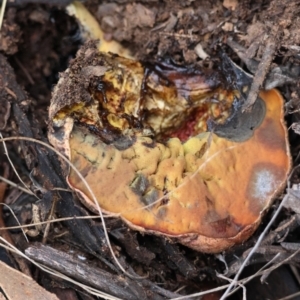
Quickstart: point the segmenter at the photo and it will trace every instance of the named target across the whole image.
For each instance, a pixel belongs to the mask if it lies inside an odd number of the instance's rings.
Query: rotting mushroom
[[[201,69],[194,67],[180,67],[170,62],[143,65],[142,63],[113,54],[99,52],[94,42],[88,42],[78,53],[76,58],[62,75],[54,91],[49,112],[49,140],[56,148],[67,156],[80,172],[92,189],[103,212],[111,216],[120,217],[133,229],[166,237],[202,252],[217,253],[245,240],[253,233],[259,224],[263,214],[270,206],[274,198],[284,187],[290,167],[290,156],[283,110],[283,98],[277,90],[262,91],[250,112],[241,113],[242,93],[228,85],[222,72]],[[84,184],[73,170],[65,166],[68,184],[90,210],[97,213],[97,208]]]

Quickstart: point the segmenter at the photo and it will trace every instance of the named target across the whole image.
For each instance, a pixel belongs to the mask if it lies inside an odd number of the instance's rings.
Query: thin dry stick
[[[4,203],[0,203],[0,205],[2,205],[8,208],[10,212],[16,221],[16,222],[20,225],[15,227],[19,227],[17,228],[21,229],[22,232],[26,241],[29,242],[29,241],[25,233],[23,228],[14,212],[9,205],[8,205]],[[10,230],[7,227],[3,228],[0,227],[0,230]]]
[[[14,226],[6,227],[4,228],[0,227],[0,231],[3,230],[12,230],[16,229],[25,228],[35,227],[41,225],[46,225],[49,223],[54,223],[66,221],[71,220],[91,219],[100,219],[102,218],[98,215],[96,216],[76,216],[72,217],[58,218],[53,220],[49,220],[27,224],[22,225],[18,226]],[[109,218],[113,218],[115,217],[109,216],[103,216],[105,219]]]
[[[7,157],[8,161],[17,177],[22,184],[23,184],[26,189],[30,191],[30,189],[29,188],[21,178],[14,166],[13,162],[11,160],[6,146],[5,141],[3,141],[4,153]],[[3,139],[2,133],[0,131],[0,138]],[[40,200],[34,193],[33,195]]]
[[[159,32],[160,35],[169,36],[175,37],[178,38],[186,38],[194,40],[195,40],[199,37],[196,35],[182,34],[178,33],[166,32]]]
[[[254,104],[256,100],[261,87],[269,70],[272,61],[274,56],[275,51],[277,46],[276,41],[276,36],[278,32],[279,26],[280,25],[274,25],[272,29],[271,33],[267,41],[264,53],[255,73],[252,84],[245,103],[243,105],[242,112],[247,111],[245,110],[251,109],[252,105]]]
[[[63,155],[54,148],[48,144],[46,143],[33,138],[25,137],[8,137],[4,138],[0,138],[0,142],[10,141],[15,140],[22,140],[35,143],[42,145],[56,153],[59,157],[63,159],[73,170],[80,179],[81,179],[88,191],[91,195],[94,202],[98,210],[103,226],[103,231],[109,248],[112,256],[115,262],[122,272],[132,279],[144,279],[148,276],[140,277],[142,276],[134,276],[130,274],[126,271],[118,260],[112,248],[110,241],[105,223],[105,219],[104,219],[102,211],[99,204],[93,191],[85,179],[82,175],[70,160]]]
[[[299,286],[300,283],[300,275],[298,269],[295,265],[290,264],[289,266],[292,272],[298,283]]]
[[[190,299],[190,298],[203,296],[211,293],[223,290],[229,287],[229,284],[227,284],[216,288],[201,292],[179,297],[172,299],[173,300],[177,300]],[[256,277],[257,277],[264,274],[265,272],[269,272],[270,268],[265,270],[264,270],[267,265],[271,264],[271,262],[275,260],[280,254],[279,253],[275,255],[275,257],[258,271],[254,274],[250,276],[238,281],[237,284],[241,284],[244,285]],[[239,285],[238,287],[229,294],[230,295],[237,291],[240,287]]]
[[[264,273],[261,278],[261,280],[263,283],[272,271],[273,271],[282,265],[287,263],[300,252],[300,249],[299,249],[296,251],[288,257],[282,261],[274,265],[267,270],[265,271],[268,271]]]
[[[5,229],[10,230],[18,229],[23,228],[28,228],[42,225],[46,225],[49,223],[55,223],[67,221],[72,220],[82,220],[87,219],[85,220],[96,219],[100,219],[102,218],[98,215],[94,216],[91,215],[87,216],[78,216],[59,218],[51,220],[42,221],[29,224],[26,224],[18,226],[13,226],[2,228],[0,228],[0,231]],[[104,216],[106,215],[102,216],[106,219],[110,218],[114,218],[115,217],[109,216]]]
[[[243,286],[252,280],[256,277],[260,276],[261,275],[265,273],[263,272],[268,272],[268,269],[269,271],[271,267],[267,269],[266,268],[267,266],[272,264],[280,255],[280,253],[277,253],[272,259],[261,268],[255,273],[252,275],[248,277],[238,281],[238,283],[242,283]],[[227,295],[230,296],[236,292],[240,289],[240,285],[238,285]],[[232,279],[231,280],[232,282]]]
[[[187,295],[180,297],[174,298],[171,300],[180,300],[189,299],[195,297],[199,297],[216,292],[221,291],[225,289],[230,285],[228,284],[215,288],[205,291],[188,295]]]
[[[0,30],[1,30],[3,22],[4,14],[6,8],[7,0],[3,0],[2,3],[0,14]]]
[[[243,300],[246,300],[247,296],[246,298],[246,291],[247,291],[245,286],[244,283],[239,282],[238,285],[239,287],[243,289]],[[221,278],[228,281],[228,282],[232,282],[232,279],[229,278],[221,274],[217,274],[217,277]]]
[[[244,279],[240,280],[244,285],[250,281],[264,272],[268,271],[271,267],[269,269],[265,269],[268,268],[266,267],[272,264],[280,255],[280,253],[277,253],[274,257],[261,268],[254,274]],[[238,286],[229,293],[229,295],[231,295],[235,293],[240,287]]]
[[[26,189],[11,181],[7,179],[2,176],[0,176],[0,181],[2,181],[13,187],[18,189],[30,195],[36,195],[30,190]]]
[[[56,205],[58,198],[57,200],[57,196],[56,194],[53,198],[51,209],[48,217],[49,220],[53,218],[54,213],[56,206]],[[46,243],[47,239],[50,229],[50,224],[52,223],[48,222],[45,228],[43,238],[42,243]]]
[[[300,292],[296,292],[296,293],[290,295],[279,299],[277,300],[285,300],[294,299],[298,296],[300,296]]]
[[[299,249],[282,261],[274,265],[267,269],[265,269],[267,265],[271,264],[271,262],[278,258],[280,255],[280,253],[277,253],[272,259],[272,260],[265,265],[259,270],[254,274],[246,278],[239,281],[238,282],[238,283],[242,283],[244,285],[256,277],[263,275],[262,276],[261,281],[265,279],[270,273],[284,264],[288,263],[290,260],[300,252],[300,249]],[[230,292],[228,296],[229,296],[236,292],[240,287],[236,287],[236,289],[235,289]]]

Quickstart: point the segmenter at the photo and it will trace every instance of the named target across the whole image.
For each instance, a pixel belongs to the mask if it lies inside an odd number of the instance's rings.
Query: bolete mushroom
[[[269,207],[273,199],[284,187],[290,167],[290,157],[283,111],[283,100],[278,90],[262,91],[251,111],[242,113],[240,92],[229,87],[220,71],[211,71],[192,67],[184,68],[168,63],[146,66],[138,62],[115,55],[99,52],[92,42],[81,49],[69,68],[62,76],[54,91],[50,108],[49,140],[56,148],[67,156],[80,172],[92,189],[104,213],[121,218],[133,229],[167,237],[199,251],[216,253],[242,242],[252,234],[259,224],[263,214]],[[70,187],[77,192],[83,203],[92,211],[97,212],[96,206],[84,184],[73,170],[67,169],[67,180]]]

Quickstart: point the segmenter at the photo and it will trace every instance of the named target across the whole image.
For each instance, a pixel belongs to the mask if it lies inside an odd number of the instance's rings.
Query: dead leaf
[[[47,300],[58,300],[55,294],[49,292],[39,285],[31,278],[16,270],[10,267],[4,263],[0,261],[0,274],[5,274],[5,276],[1,276],[0,281],[0,286],[7,299],[11,300],[24,299],[38,300],[42,299]]]

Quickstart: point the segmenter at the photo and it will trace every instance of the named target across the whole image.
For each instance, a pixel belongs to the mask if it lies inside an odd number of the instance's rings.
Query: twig
[[[14,216],[17,221],[18,224],[20,224],[17,218],[14,213],[10,208],[9,206],[4,203],[4,195],[6,188],[7,184],[3,182],[0,182],[0,227],[5,227],[5,224],[3,218],[3,206],[7,206],[11,211],[12,215]],[[19,267],[23,272],[25,274],[29,276],[31,275],[30,270],[22,258],[13,254],[14,260],[18,263]],[[1,232],[0,233],[0,237],[6,240],[8,242],[6,243],[14,244],[14,242],[8,230],[7,229]],[[9,173],[8,166],[6,163],[4,166],[4,176],[6,176],[7,177]],[[23,234],[25,235],[25,239],[28,241],[23,229],[22,230]]]
[[[22,191],[23,192],[33,196],[35,196],[35,195],[31,190],[27,189],[24,188],[13,182],[8,179],[7,179],[2,176],[0,176],[0,181],[2,181],[9,185]]]
[[[3,22],[4,14],[7,2],[7,0],[3,0],[2,3],[0,14],[0,30],[1,30]]]
[[[279,29],[279,25],[274,25],[267,41],[264,53],[255,73],[253,80],[247,99],[243,105],[242,112],[245,112],[246,110],[250,110],[252,106],[255,102],[257,98],[259,91],[260,87],[262,86],[266,76],[268,72],[277,46],[276,39]]]
[[[55,212],[55,210],[58,199],[57,195],[55,194],[53,198],[53,199],[50,212],[48,218],[48,220],[50,220],[52,219]],[[46,222],[48,223],[46,224],[42,241],[43,245],[44,244],[46,243],[50,229],[51,224],[50,222]]]
[[[240,280],[242,283],[244,285],[249,282],[256,277],[261,276],[259,275],[264,274],[264,272],[266,272],[270,269],[265,269],[280,257],[280,253],[277,253],[273,258],[262,267],[254,274],[248,277],[241,280]],[[229,296],[235,293],[240,287],[240,285],[230,292],[228,296]]]
[[[52,223],[62,222],[71,220],[75,220],[94,219],[100,219],[100,216],[74,216],[75,217],[56,218],[58,219],[44,221],[31,223],[32,224],[26,224],[17,226],[1,227],[0,226],[0,231],[5,230],[13,230],[23,228],[27,228],[34,227],[42,225],[46,225]]]
[[[159,35],[168,36],[174,37],[177,38],[185,38],[193,40],[197,40],[197,38],[200,38],[196,35],[188,34],[175,33],[169,32],[159,32]]]
[[[23,228],[19,220],[10,206],[4,203],[0,203],[0,205],[3,205],[4,206],[9,210],[13,217],[19,225],[20,226],[15,226],[21,229],[21,230],[27,243],[29,243],[29,241]],[[4,226],[4,224],[1,224],[1,221],[0,224],[0,226],[3,226],[3,227],[0,227],[0,231],[3,230],[9,230],[9,228],[8,227],[4,227]],[[11,239],[10,241],[12,241]]]
[[[243,289],[243,300],[246,300],[246,288],[244,284],[239,282],[239,284],[238,282],[239,287]],[[218,277],[225,280],[229,282],[232,282],[233,280],[221,274],[217,274],[217,278]]]
[[[278,237],[282,238],[282,236],[286,235],[288,232],[294,230],[295,228],[299,226],[300,216],[296,214],[291,216],[290,219],[286,220],[285,220],[279,224],[277,228],[273,231],[271,231],[262,243],[262,245],[269,245],[275,242],[276,241],[278,241]]]
[[[300,283],[300,275],[298,269],[295,265],[291,264],[289,264],[289,266],[292,272],[298,283],[299,286]]]
[[[298,296],[300,296],[300,292],[296,292],[296,293],[290,295],[279,299],[277,300],[285,300],[294,299]]]
[[[22,179],[14,166],[14,165],[10,158],[5,142],[3,139],[2,133],[0,131],[0,137],[2,140],[3,145],[4,149],[4,154],[6,155],[9,162],[14,172],[19,180],[29,192],[30,190],[30,189]],[[40,200],[35,194],[32,195],[36,197],[36,198]]]
[[[268,272],[266,272],[262,275],[261,280],[261,282],[264,282],[271,272],[273,271],[282,265],[287,263],[295,256],[300,252],[300,249],[299,249],[296,251],[291,255],[284,260],[280,262],[279,263],[274,265],[268,269]]]

